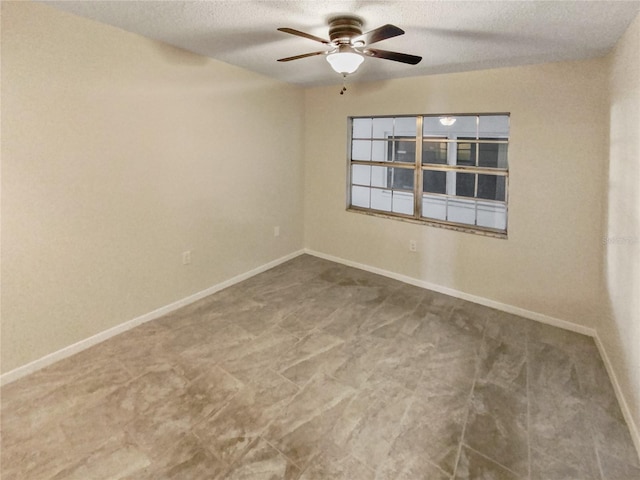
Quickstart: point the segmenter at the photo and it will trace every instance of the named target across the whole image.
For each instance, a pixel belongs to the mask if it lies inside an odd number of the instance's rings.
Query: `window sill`
[[[486,227],[478,227],[455,223],[435,220],[419,219],[408,215],[398,214],[393,214],[365,209],[361,209],[357,207],[348,207],[346,210],[350,212],[394,220],[398,220],[416,224],[473,234],[506,240],[508,237],[507,232]]]

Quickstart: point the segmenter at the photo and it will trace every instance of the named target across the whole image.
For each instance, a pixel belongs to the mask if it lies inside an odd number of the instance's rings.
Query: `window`
[[[491,114],[465,115],[434,115],[379,117],[350,117],[349,197],[347,206],[350,210],[395,217],[433,225],[484,233],[504,237],[507,230],[507,211],[509,114]]]

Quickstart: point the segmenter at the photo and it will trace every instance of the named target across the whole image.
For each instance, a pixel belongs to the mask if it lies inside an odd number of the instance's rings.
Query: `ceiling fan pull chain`
[[[345,74],[343,74],[343,83],[342,88],[340,92],[340,95],[342,95],[347,91],[346,84],[346,79],[347,75]]]

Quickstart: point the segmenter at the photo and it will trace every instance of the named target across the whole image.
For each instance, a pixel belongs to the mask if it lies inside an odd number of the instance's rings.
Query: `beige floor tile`
[[[315,257],[304,255],[165,316],[124,333],[1,388],[1,474],[2,480],[101,479],[153,480],[270,479],[401,480],[480,479],[531,480],[544,479],[617,480],[638,477],[640,463],[605,368],[593,339]]]

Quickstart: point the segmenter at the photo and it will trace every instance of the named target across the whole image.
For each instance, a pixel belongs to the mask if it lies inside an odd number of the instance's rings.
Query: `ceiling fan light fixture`
[[[344,75],[353,73],[357,70],[364,60],[362,55],[352,52],[338,52],[327,55],[326,59],[334,71]]]

